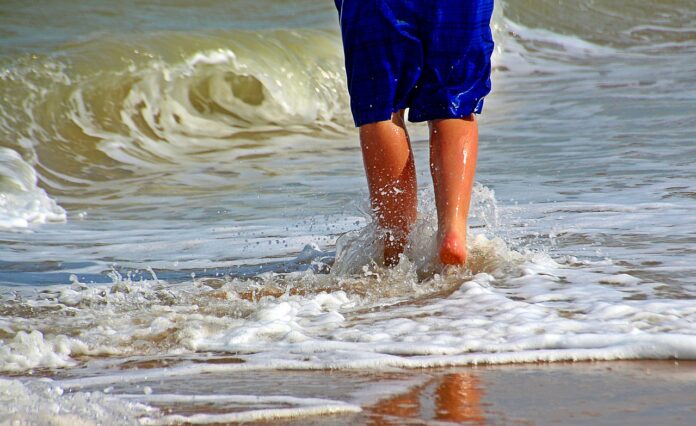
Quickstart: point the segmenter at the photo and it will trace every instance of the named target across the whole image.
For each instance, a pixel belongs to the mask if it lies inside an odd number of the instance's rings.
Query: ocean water
[[[480,118],[480,151],[469,238],[471,257],[466,269],[443,269],[433,260],[434,208],[428,172],[425,127],[411,126],[421,191],[418,225],[402,263],[390,271],[380,266],[356,133],[351,124],[336,13],[332,2],[260,0],[86,2],[2,2],[0,12],[0,421],[143,424],[214,423],[359,412],[369,400],[401,388],[391,384],[351,393],[309,383],[314,371],[394,372],[405,369],[484,364],[625,359],[696,359],[696,10],[690,0],[643,2],[636,0],[530,0],[497,2],[494,20],[494,89]],[[275,388],[272,374],[292,370],[300,374],[294,386]]]

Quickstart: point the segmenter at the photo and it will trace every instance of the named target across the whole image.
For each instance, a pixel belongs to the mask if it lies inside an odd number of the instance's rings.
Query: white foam
[[[141,404],[124,401],[95,392],[78,392],[64,393],[63,389],[52,384],[35,381],[24,383],[18,380],[0,379],[0,424],[7,425],[31,425],[35,424],[63,426],[82,426],[104,424],[138,425],[137,416],[147,414],[152,415],[155,411]]]
[[[314,407],[287,408],[252,410],[240,412],[221,414],[199,414],[186,416],[184,415],[168,415],[157,418],[152,418],[144,417],[140,419],[141,424],[150,425],[166,425],[174,423],[208,424],[213,423],[223,423],[246,422],[284,419],[291,418],[313,416],[339,414],[355,413],[361,411],[360,407],[346,404],[338,405],[326,405]]]
[[[293,405],[297,407],[287,408],[270,408],[240,411],[220,414],[170,415],[158,417],[144,417],[140,419],[141,424],[154,425],[181,423],[201,424],[274,420],[287,418],[337,414],[355,413],[363,411],[360,406],[339,401],[317,398],[301,398],[281,395],[267,396],[245,395],[192,395],[170,394],[146,395],[133,395],[125,394],[117,396],[122,399],[143,401],[149,403],[167,404],[218,403],[249,405]]]
[[[117,396],[122,399],[129,399],[154,403],[226,403],[251,404],[289,404],[301,406],[312,406],[332,404],[335,405],[346,404],[340,401],[318,398],[304,398],[282,395],[263,396],[255,395],[235,395],[225,394],[203,395],[165,394],[152,394],[148,395],[132,394],[121,394]]]
[[[696,359],[696,336],[691,326],[696,318],[696,304],[689,300],[625,300],[634,286],[641,286],[637,281],[621,277],[622,286],[581,283],[588,276],[581,271],[555,263],[537,254],[533,259],[520,265],[521,276],[498,289],[495,277],[484,272],[471,278],[452,276],[439,279],[453,281],[459,288],[445,298],[436,298],[419,307],[396,303],[401,299],[379,298],[377,310],[369,309],[374,300],[340,291],[305,295],[263,296],[264,285],[258,287],[259,302],[242,302],[249,313],[240,318],[222,318],[199,313],[186,313],[175,309],[152,314],[169,316],[156,333],[176,322],[181,327],[179,344],[197,351],[229,352],[245,362],[239,364],[178,366],[67,380],[59,383],[62,387],[73,388],[135,382],[209,373],[228,373],[258,370],[292,369],[296,370],[420,368],[443,366],[531,362],[628,359]],[[231,293],[242,292],[242,287],[235,285],[217,290]],[[307,273],[293,284],[299,287],[303,279],[311,281],[320,278]],[[141,326],[138,334],[146,338],[154,334]],[[343,280],[345,286],[351,288],[350,280]],[[228,299],[231,306],[238,302]]]
[[[236,61],[237,57],[231,50],[223,49],[218,50],[205,53],[201,52],[194,54],[191,58],[186,61],[192,72],[196,65],[203,64],[224,64]]]
[[[71,356],[87,353],[86,345],[78,340],[62,335],[46,338],[39,330],[34,330],[29,333],[20,330],[10,341],[0,341],[0,371],[25,371],[33,368],[42,367],[55,368],[72,366],[76,363],[71,359]]]
[[[35,169],[29,164],[14,150],[0,147],[0,229],[8,229],[27,228],[32,225],[54,222],[66,222],[66,211],[58,205],[55,200],[51,199],[42,188],[38,187],[38,179]]]

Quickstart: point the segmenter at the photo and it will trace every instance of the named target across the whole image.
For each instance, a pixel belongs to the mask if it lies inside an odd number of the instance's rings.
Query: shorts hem
[[[439,119],[462,118],[468,117],[472,114],[481,114],[483,107],[484,99],[481,98],[458,108],[444,107],[438,106],[411,108],[408,114],[408,121],[414,123],[434,120]]]
[[[366,112],[357,112],[353,111],[353,116],[355,127],[360,127],[364,125],[382,121],[391,120],[392,114],[401,110],[407,108],[407,106],[403,106],[380,108],[371,108],[371,110]]]

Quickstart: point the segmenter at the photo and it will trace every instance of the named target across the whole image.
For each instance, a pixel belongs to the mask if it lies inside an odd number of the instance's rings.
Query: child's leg
[[[477,123],[473,114],[463,119],[448,119],[434,120],[430,122],[430,160],[431,174],[433,179],[438,217],[438,236],[440,261],[444,264],[464,264],[466,260],[466,240],[467,220],[476,165],[478,138]]]
[[[380,226],[387,231],[384,253],[385,264],[392,266],[398,263],[399,254],[403,252],[411,226],[416,218],[417,206],[415,165],[408,135],[404,123],[403,112],[392,114],[392,119],[364,125],[360,127],[360,139],[372,206]]]

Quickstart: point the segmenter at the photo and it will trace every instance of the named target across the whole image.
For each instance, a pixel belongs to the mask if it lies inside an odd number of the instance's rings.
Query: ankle
[[[399,263],[401,254],[403,253],[408,241],[407,234],[397,231],[387,231],[384,236],[384,265],[390,267],[395,266]]]
[[[440,236],[439,253],[440,262],[445,265],[465,265],[467,258],[466,235],[466,230],[458,230],[453,229],[444,231]]]

